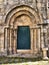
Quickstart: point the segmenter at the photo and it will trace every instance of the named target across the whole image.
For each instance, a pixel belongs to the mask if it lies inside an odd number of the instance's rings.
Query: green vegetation
[[[12,63],[19,63],[26,62],[30,62],[31,61],[32,62],[44,60],[41,58],[24,58],[20,57],[22,58],[18,57],[0,57],[0,64]]]

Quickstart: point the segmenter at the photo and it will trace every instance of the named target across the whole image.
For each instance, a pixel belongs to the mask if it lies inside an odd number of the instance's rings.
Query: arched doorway
[[[5,30],[5,48],[8,51],[9,54],[16,54],[16,53],[35,53],[35,54],[38,53],[39,50],[40,50],[41,42],[40,42],[41,37],[40,37],[41,35],[40,35],[41,29],[37,25],[39,22],[42,22],[42,20],[40,20],[39,14],[34,9],[26,5],[22,5],[14,8],[7,14],[5,22],[7,24],[4,30]],[[25,38],[25,35],[26,35],[26,38]],[[24,40],[21,40],[21,39],[24,39]],[[25,28],[25,31],[24,31]],[[18,33],[18,32],[20,32]],[[27,33],[29,33],[27,34]],[[20,38],[22,38],[20,39]],[[19,41],[21,41],[19,42]],[[20,42],[22,42],[20,43]],[[27,45],[25,46],[25,45]],[[21,33],[21,34],[20,33]],[[20,36],[21,35],[21,36]],[[24,40],[25,40],[25,41]],[[22,43],[22,44],[21,43]],[[21,45],[20,45],[21,44]],[[22,45],[22,46],[21,45]],[[24,46],[23,45],[24,45]],[[20,47],[19,46],[20,46]],[[20,47],[21,47],[21,48]]]

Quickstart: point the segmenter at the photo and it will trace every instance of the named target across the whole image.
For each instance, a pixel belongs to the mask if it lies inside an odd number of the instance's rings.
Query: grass
[[[20,57],[0,57],[0,64],[13,64],[13,63],[25,63],[23,65],[28,65],[28,62],[31,62],[32,63],[32,62],[34,63],[34,62],[40,62],[40,61],[43,61],[43,59],[39,57],[39,58],[22,58],[22,57],[20,58]],[[49,59],[48,59],[48,63],[49,63]],[[42,63],[44,63],[42,62]],[[38,64],[38,65],[40,65]],[[45,60],[44,60],[45,61]],[[41,64],[41,63],[40,63]],[[43,64],[42,65],[43,65]]]
[[[3,64],[8,63],[18,63],[31,61],[32,62],[33,60],[33,62],[42,60],[42,58],[24,58],[20,57],[22,58],[18,57],[0,57],[0,64],[5,63]]]
[[[6,64],[1,64],[4,65],[49,65],[48,62],[49,61],[39,61],[41,62],[35,61],[37,62],[28,62],[18,63]]]

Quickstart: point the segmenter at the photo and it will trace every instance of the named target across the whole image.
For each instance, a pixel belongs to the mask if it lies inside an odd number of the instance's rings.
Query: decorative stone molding
[[[21,5],[21,6],[18,6],[14,8],[7,14],[5,22],[8,22],[8,25],[10,20],[14,16],[15,17],[15,16],[18,17],[19,15],[22,15],[22,14],[27,14],[27,13],[25,13],[25,12],[28,12],[29,13],[29,16],[34,16],[37,22],[44,22],[41,20],[42,19],[42,16],[41,15],[39,16],[39,14],[32,8],[30,6],[27,6],[27,5]],[[26,11],[24,12],[24,11]],[[18,14],[16,15],[16,14]],[[22,13],[21,12],[22,12]],[[20,14],[19,14],[20,13]],[[32,14],[32,15],[31,15]]]
[[[37,28],[39,30],[40,28],[37,25],[39,23],[44,21],[41,20],[42,18],[41,18],[41,15],[39,16],[39,13],[36,10],[27,5],[20,5],[20,6],[15,7],[13,9],[8,12],[8,14],[6,15],[5,24],[7,25],[5,27],[7,26],[8,27],[9,26],[9,28],[7,29],[8,30],[8,29],[11,30],[11,29],[14,30],[17,29],[18,26],[29,26],[30,27],[30,32],[31,32],[31,50],[28,50],[29,51],[25,50],[25,52],[27,51],[27,53],[29,52],[29,53],[35,53],[36,54],[38,51],[37,47],[36,47],[36,36],[38,35],[36,33],[37,33]],[[10,37],[13,36],[13,35],[17,36],[17,34],[14,33],[14,34],[12,35],[11,31],[9,34],[12,36],[8,36],[8,38],[10,38],[10,43],[8,43],[10,46],[9,46],[10,48],[9,49],[10,54],[12,54],[12,49],[15,55],[16,52],[24,52],[23,50],[21,51],[21,50],[18,50],[16,48],[15,45],[17,42],[16,42],[17,37],[14,37],[14,39],[12,40],[12,38]],[[12,48],[12,46],[11,45],[13,44],[12,41],[14,41],[14,47]],[[32,39],[33,39],[33,37],[32,37],[33,35],[34,34],[34,42],[33,41]],[[40,34],[39,34],[39,37],[40,37]],[[38,45],[40,42],[38,42]],[[9,41],[9,40],[6,40]],[[20,23],[20,22],[22,22]],[[35,30],[33,31],[33,30]],[[35,28],[35,29],[34,28]],[[16,31],[15,31],[16,32]],[[8,32],[7,32],[8,33]],[[32,34],[33,33],[33,34]],[[35,33],[35,34],[34,33]],[[6,34],[5,34],[6,35]],[[35,43],[35,44],[34,43]],[[40,47],[40,46],[39,46]],[[34,47],[34,48],[33,48]]]

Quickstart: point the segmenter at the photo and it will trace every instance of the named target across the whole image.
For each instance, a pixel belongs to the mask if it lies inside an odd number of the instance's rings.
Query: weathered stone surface
[[[3,0],[0,0],[0,4],[4,3],[3,2]]]
[[[13,48],[15,54],[17,52],[16,49],[15,45],[17,42],[16,41],[17,37],[16,39],[15,36],[17,36],[17,34],[16,33],[12,34],[15,35],[14,38],[14,39],[12,38],[11,37],[11,32],[8,31],[11,31],[13,28],[14,30],[17,29],[18,26],[30,26],[31,40],[31,49],[33,49],[29,52],[33,53],[32,52],[36,54],[37,53],[39,53],[37,52],[41,50],[39,49],[44,47],[43,31],[43,27],[41,26],[40,34],[39,32],[37,31],[39,31],[38,27],[39,28],[37,25],[38,23],[42,23],[46,21],[47,20],[46,17],[49,18],[49,10],[46,8],[45,7],[47,3],[46,4],[45,0],[0,0],[0,34],[1,48],[0,46],[1,52],[4,52],[4,50],[7,55],[7,50],[9,53],[9,50],[11,54],[12,52],[11,48],[12,50]],[[13,39],[14,42],[14,48],[9,47],[9,44],[8,45],[8,50],[7,47],[7,40],[8,40],[10,39],[10,43],[9,41],[8,42],[8,44],[9,42],[11,47],[13,43],[11,42],[11,38],[12,40]],[[38,44],[40,45],[36,47],[37,44]],[[9,37],[8,35],[9,33],[10,35]],[[34,30],[31,29],[35,28],[34,29]],[[39,35],[38,37],[38,33],[39,33]],[[5,44],[5,49],[4,47]],[[9,25],[10,23],[10,27]],[[5,30],[6,28],[6,32]],[[40,36],[41,34],[41,38]],[[8,38],[6,37],[8,36]],[[17,7],[18,6],[20,7]],[[48,11],[45,11],[46,10]]]

